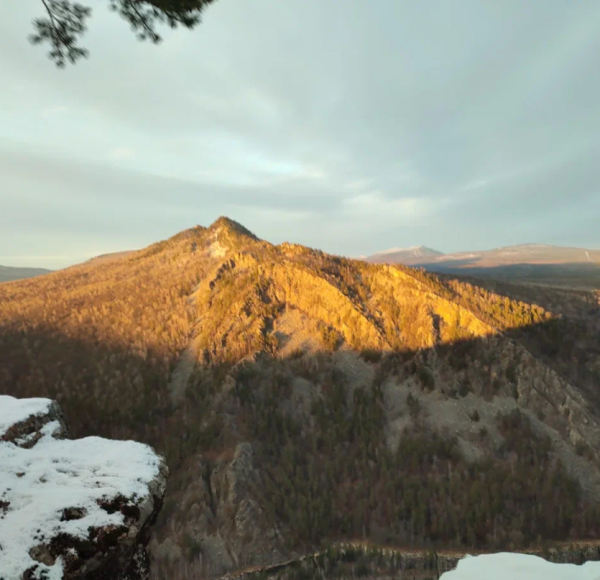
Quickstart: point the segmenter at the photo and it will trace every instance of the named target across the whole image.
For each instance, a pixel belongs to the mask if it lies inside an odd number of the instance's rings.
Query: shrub
[[[375,364],[381,361],[382,356],[382,352],[374,349],[363,349],[360,354],[361,358],[366,362]]]
[[[435,378],[432,371],[428,367],[424,366],[420,366],[417,371],[417,376],[422,389],[429,391],[434,390],[435,386]]]
[[[461,383],[460,387],[459,388],[458,393],[461,397],[465,397],[472,391],[471,387],[469,383],[465,381],[465,382]]]
[[[321,339],[323,345],[327,350],[332,351],[337,350],[339,343],[339,336],[337,332],[328,326],[323,326],[320,331]]]
[[[184,538],[185,546],[187,550],[187,555],[190,562],[194,561],[200,555],[202,551],[201,544],[190,534],[186,532]]]
[[[479,422],[480,418],[480,415],[477,409],[475,409],[469,414],[469,418],[474,422]]]

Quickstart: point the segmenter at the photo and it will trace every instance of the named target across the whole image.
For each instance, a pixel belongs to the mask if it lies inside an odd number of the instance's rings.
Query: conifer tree
[[[87,24],[92,14],[92,8],[70,0],[41,0],[45,14],[33,21],[34,33],[29,37],[32,44],[47,44],[51,47],[48,55],[61,69],[68,63],[75,64],[80,58],[88,56],[88,51],[79,44],[87,29]],[[157,30],[159,25],[164,24],[174,29],[182,26],[191,29],[200,23],[201,14],[205,6],[214,0],[108,0],[108,5],[111,10],[117,13],[128,22],[132,30],[140,40],[149,40],[157,45],[162,39]]]

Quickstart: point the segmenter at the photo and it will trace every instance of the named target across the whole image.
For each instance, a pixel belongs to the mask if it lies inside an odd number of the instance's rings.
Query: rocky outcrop
[[[146,548],[152,526],[162,505],[168,471],[164,460],[148,446],[131,441],[112,441],[96,437],[74,440],[67,439],[68,432],[57,403],[47,399],[18,399],[0,395],[0,549],[0,579],[6,580],[145,580],[149,575],[149,561]]]
[[[184,525],[162,539],[154,538],[151,543],[152,556],[163,570],[168,570],[174,578],[182,573],[182,569],[178,564],[184,554],[173,541],[174,537],[181,535],[188,560],[187,569],[197,578],[214,578],[235,570],[256,566],[266,566],[288,560],[295,555],[286,550],[284,538],[276,525],[267,515],[261,474],[255,463],[254,453],[251,443],[238,443],[231,452],[212,460],[204,459],[197,466],[200,476],[188,485],[185,493],[179,498],[181,508],[187,515]],[[175,564],[169,568],[169,562]]]
[[[51,426],[53,439],[63,439],[68,437],[68,429],[66,425],[59,406],[56,402],[46,399],[37,398],[25,399],[17,399],[10,397],[0,397],[0,442],[9,442],[19,447],[28,449],[34,446],[43,436],[44,428]]]

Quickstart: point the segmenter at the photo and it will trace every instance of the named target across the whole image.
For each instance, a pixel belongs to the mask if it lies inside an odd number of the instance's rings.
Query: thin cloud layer
[[[388,247],[424,244],[448,252],[530,241],[600,247],[596,217],[600,217],[600,150],[596,142],[600,127],[600,78],[597,73],[597,56],[600,52],[600,5],[593,0],[570,3],[553,0],[528,2],[484,0],[418,3],[327,0],[219,0],[206,11],[203,24],[194,32],[167,32],[162,47],[138,43],[123,22],[97,5],[87,41],[91,59],[65,71],[56,71],[41,51],[27,44],[30,21],[39,9],[38,2],[7,1],[0,6],[0,32],[6,48],[0,54],[3,88],[0,98],[0,254],[19,264],[19,257],[49,255],[37,265],[60,267],[71,260],[54,261],[50,256],[68,256],[72,247],[106,251],[138,247],[197,223],[208,224],[221,214],[230,215],[273,243],[287,239],[347,255],[367,254]]]

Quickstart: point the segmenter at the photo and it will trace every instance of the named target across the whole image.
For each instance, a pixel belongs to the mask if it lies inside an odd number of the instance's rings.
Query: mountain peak
[[[221,230],[225,230],[229,233],[246,236],[256,240],[260,239],[257,236],[238,222],[225,216],[221,216],[211,224],[208,229],[214,232]]]
[[[443,253],[423,245],[404,248],[393,248],[379,252],[367,258],[367,260],[375,263],[383,261],[393,260],[395,262],[407,264],[413,264],[421,261],[425,258],[433,259],[443,255]]]
[[[424,245],[419,245],[421,246],[415,246],[408,248],[409,251],[418,252],[420,252],[424,254],[428,254],[443,255],[443,252],[441,252],[431,248]]]

